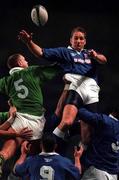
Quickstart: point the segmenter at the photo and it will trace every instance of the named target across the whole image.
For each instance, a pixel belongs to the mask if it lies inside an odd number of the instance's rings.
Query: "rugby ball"
[[[31,13],[31,18],[33,23],[38,26],[42,25],[43,26],[47,23],[48,19],[48,13],[45,7],[41,5],[36,5],[32,8]]]

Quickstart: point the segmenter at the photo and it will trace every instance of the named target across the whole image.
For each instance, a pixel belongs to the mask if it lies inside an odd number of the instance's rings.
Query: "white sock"
[[[61,131],[58,127],[56,127],[53,132],[53,134],[54,134],[59,137],[63,139],[64,139],[65,133]]]

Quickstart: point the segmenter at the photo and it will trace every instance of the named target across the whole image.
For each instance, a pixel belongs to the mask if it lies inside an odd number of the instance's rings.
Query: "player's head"
[[[57,147],[56,140],[53,134],[51,133],[44,133],[41,140],[41,145],[42,151],[47,152],[51,152],[55,151],[56,147]]]
[[[10,56],[9,57],[7,61],[7,65],[9,69],[10,67],[10,69],[16,67],[20,67],[24,68],[28,67],[28,63],[25,58],[25,57],[20,54],[14,54]]]
[[[71,33],[70,40],[71,47],[76,50],[79,51],[83,49],[86,43],[86,32],[84,28],[80,27],[75,27],[72,31]]]

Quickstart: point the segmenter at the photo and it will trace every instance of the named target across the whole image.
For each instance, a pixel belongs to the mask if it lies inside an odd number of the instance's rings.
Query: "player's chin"
[[[75,50],[80,51],[82,50],[82,47],[78,46],[76,46]]]

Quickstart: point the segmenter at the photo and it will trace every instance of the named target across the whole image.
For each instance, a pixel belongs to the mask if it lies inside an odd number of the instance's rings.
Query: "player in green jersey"
[[[31,139],[31,141],[37,140],[41,139],[44,127],[46,121],[44,116],[45,110],[43,106],[43,102],[42,87],[47,80],[51,80],[56,74],[59,70],[56,67],[52,66],[29,66],[28,68],[28,63],[23,55],[19,54],[13,54],[8,58],[8,62],[7,64],[10,69],[10,76],[5,77],[1,79],[0,80],[0,92],[8,96],[11,100],[13,104],[17,109],[15,120],[14,122],[9,129],[10,132],[18,131],[23,128],[27,127],[33,131],[33,135]],[[0,174],[2,174],[2,168],[3,162],[13,156],[15,152],[17,147],[24,141],[18,137],[16,140],[14,139],[7,140],[3,146],[2,150],[0,152],[1,160],[0,158],[0,163],[1,167],[0,170]]]

